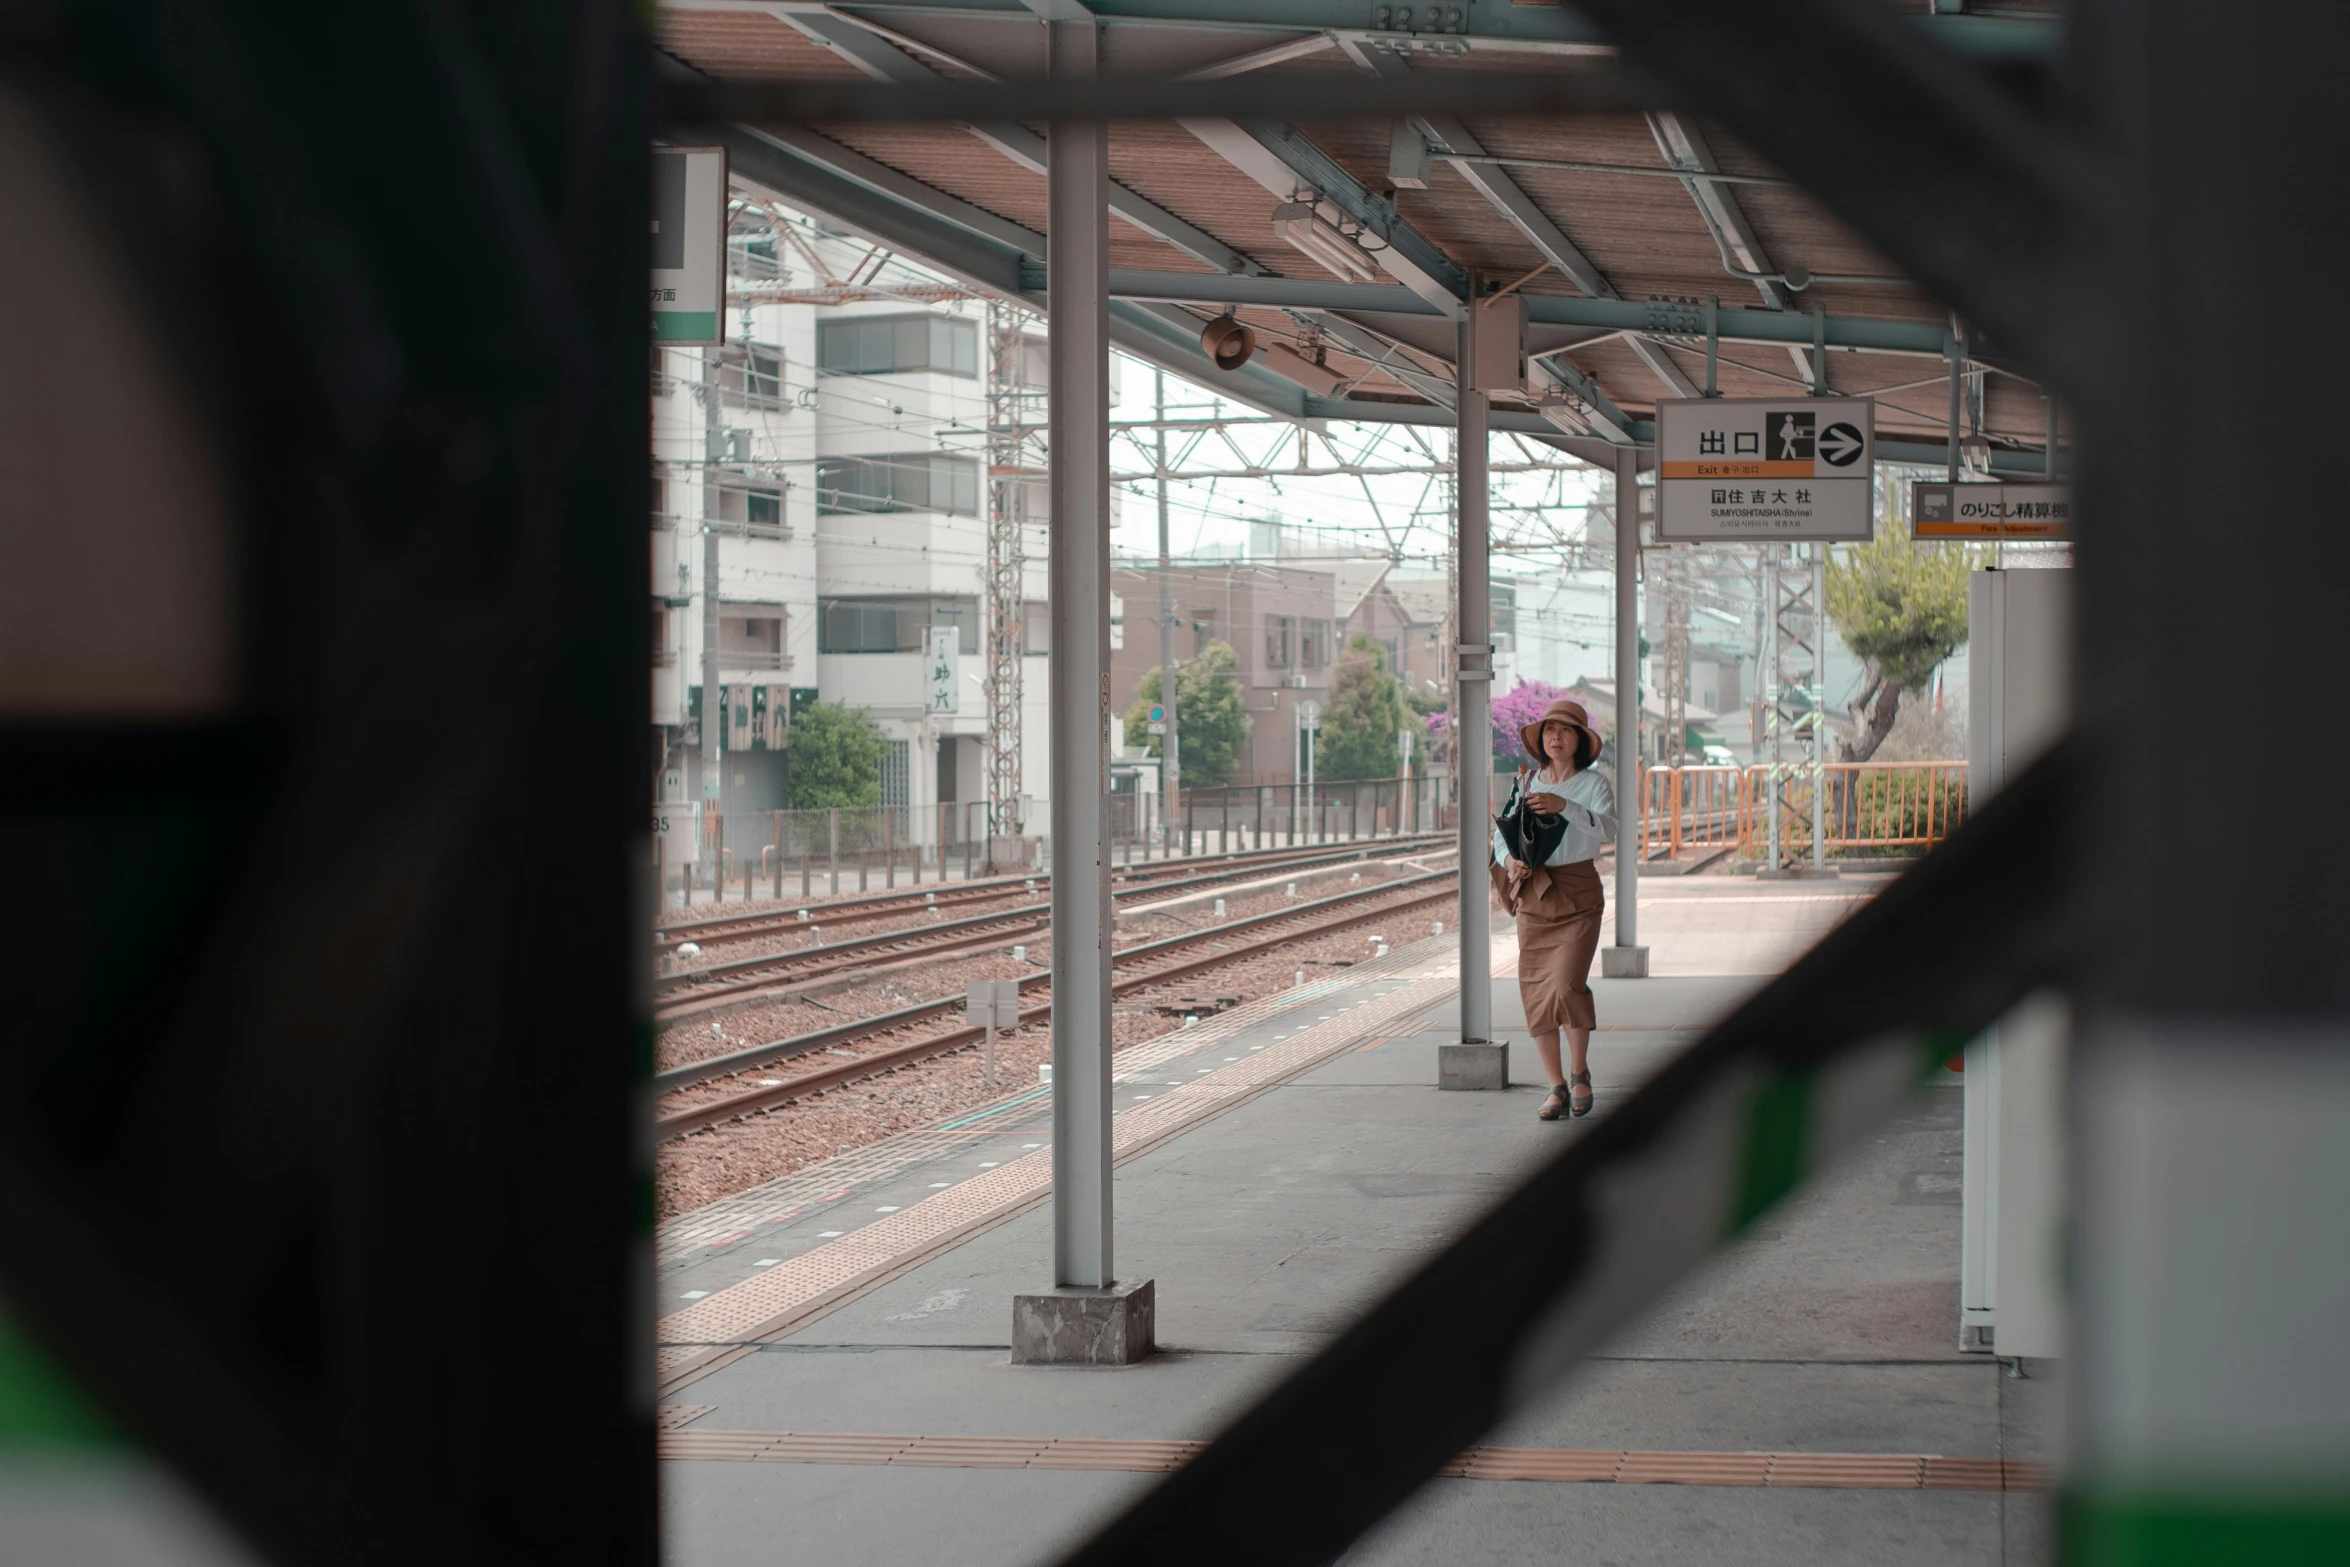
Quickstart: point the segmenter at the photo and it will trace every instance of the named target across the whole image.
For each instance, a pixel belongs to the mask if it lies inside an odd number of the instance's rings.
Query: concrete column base
[[[1155,1349],[1155,1281],[1147,1280],[1113,1284],[1102,1289],[1064,1288],[1015,1296],[1011,1358],[1014,1364],[1099,1366],[1136,1364]]]
[[[1600,949],[1602,964],[1602,978],[1643,978],[1649,976],[1649,949],[1645,946],[1607,946]]]
[[[1505,1090],[1509,1088],[1507,1045],[1499,1043],[1457,1043],[1439,1045],[1439,1090]]]

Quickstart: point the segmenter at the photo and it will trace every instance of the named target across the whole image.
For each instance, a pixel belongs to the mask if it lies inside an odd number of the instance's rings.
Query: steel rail
[[[1007,936],[1043,929],[1049,924],[1049,903],[1034,903],[901,930],[782,952],[753,955],[657,976],[658,1007],[738,995],[772,985],[798,982],[847,971],[873,959],[959,951]],[[1167,892],[1186,885],[1210,885],[1250,871],[1241,870],[1180,883],[1133,889],[1128,892]],[[714,984],[692,982],[763,970],[779,972]],[[973,933],[944,940],[920,939],[959,931]],[[1344,864],[1368,855],[1341,855],[1333,863]]]
[[[948,997],[766,1045],[674,1068],[653,1078],[656,1091],[664,1092],[835,1043],[872,1029],[884,1020],[905,1021],[962,1004],[962,998]],[[1454,871],[1439,870],[1385,884],[1370,893],[1355,890],[1133,946],[1113,954],[1113,964],[1298,918],[1340,904],[1453,876]],[[1021,979],[1023,989],[1043,985],[1048,976],[1041,973]]]
[[[1035,875],[1024,878],[992,878],[982,886],[966,883],[951,890],[923,889],[819,905],[815,900],[794,905],[790,916],[772,911],[721,917],[656,930],[655,947],[672,947],[686,940],[710,943],[749,939],[818,924],[842,924],[983,902],[1014,892],[1049,888],[1050,875]],[[1290,867],[1301,869],[1379,858],[1390,848],[1450,842],[1438,835],[1416,834],[1409,837],[1357,841],[1341,847],[1255,851],[1241,857],[1196,857],[1160,863],[1168,865],[1213,864],[1219,868],[1173,881],[1117,878],[1116,889],[1125,893],[1170,892],[1228,881],[1244,875]],[[823,918],[812,916],[821,906]]]
[[[976,1043],[985,1035],[982,1028],[964,1027],[885,1051],[657,1118],[654,1128],[664,1141]],[[1241,947],[1112,980],[1113,996],[1168,983],[1284,947],[1451,899],[1448,885],[1395,903],[1362,909]],[[682,1086],[747,1069],[761,1062],[784,1059],[875,1030],[877,1022],[891,1027],[963,1005],[961,998],[950,998],[679,1069],[656,1078],[656,1086]],[[1363,894],[1351,893],[1154,943],[1118,955],[1123,958],[1177,946],[1195,945],[1246,929],[1295,920],[1316,908],[1342,903],[1361,905]],[[1050,1019],[1050,1000],[1019,1012],[1022,1025]],[[1453,878],[1450,871],[1386,885],[1401,890]],[[1020,980],[1022,990],[1049,984],[1049,974]],[[691,1070],[701,1075],[672,1084],[665,1082]]]

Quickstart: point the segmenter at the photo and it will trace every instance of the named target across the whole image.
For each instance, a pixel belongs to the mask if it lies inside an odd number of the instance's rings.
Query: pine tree
[[[1357,636],[1341,656],[1323,707],[1317,746],[1317,778],[1335,780],[1390,778],[1398,776],[1399,752],[1397,736],[1409,723],[1396,678],[1385,669],[1383,652],[1367,638]]]
[[[1216,787],[1230,780],[1251,733],[1251,720],[1245,709],[1239,680],[1237,655],[1227,642],[1211,641],[1194,660],[1178,666],[1177,711],[1181,781],[1185,787]],[[1148,709],[1161,699],[1161,670],[1154,665],[1138,682],[1135,697],[1125,715],[1125,735],[1128,746],[1147,747],[1154,757],[1163,753],[1163,737],[1148,734]]]
[[[1857,740],[1842,745],[1844,761],[1867,761],[1894,727],[1903,693],[1918,688],[1967,639],[1968,561],[1963,548],[1917,543],[1889,530],[1869,544],[1851,546],[1830,559],[1826,571],[1826,609],[1848,649],[1866,665],[1866,685],[1853,710],[1862,722]]]

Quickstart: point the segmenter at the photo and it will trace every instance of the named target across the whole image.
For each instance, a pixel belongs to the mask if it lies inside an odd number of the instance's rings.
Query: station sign
[[[958,688],[960,681],[960,631],[954,626],[933,626],[928,633],[928,654],[926,662],[928,679],[928,711],[933,714],[954,714],[958,707]]]
[[[1753,399],[1705,398],[1658,401],[1657,410],[1659,453],[1656,537],[1658,542],[1865,542],[1873,536],[1874,480],[1873,400],[1865,398]]]
[[[2059,539],[2071,537],[2073,510],[2073,486],[2059,483],[1917,481],[1911,487],[1912,536],[1919,539],[1956,538]]]
[[[652,152],[651,306],[654,341],[678,346],[717,346],[723,342],[725,236],[728,189],[727,151],[722,147],[655,147]]]

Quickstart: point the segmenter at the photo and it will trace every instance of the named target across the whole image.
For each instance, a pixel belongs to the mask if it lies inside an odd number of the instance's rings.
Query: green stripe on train
[[[4,1314],[0,1314],[0,1448],[115,1448],[123,1445],[123,1438],[103,1413],[56,1366],[53,1360],[21,1332]]]
[[[2069,1493],[2061,1500],[2061,1560],[2069,1567],[2276,1567],[2341,1567],[2350,1561],[2350,1481],[2333,1490],[2271,1495],[2201,1491],[2180,1484],[2148,1489],[2088,1489]]]
[[[1736,1233],[1800,1183],[1809,1170],[1814,1115],[1815,1083],[1812,1070],[1767,1072],[1748,1093],[1745,1106],[1741,1148],[1727,1233]]]

